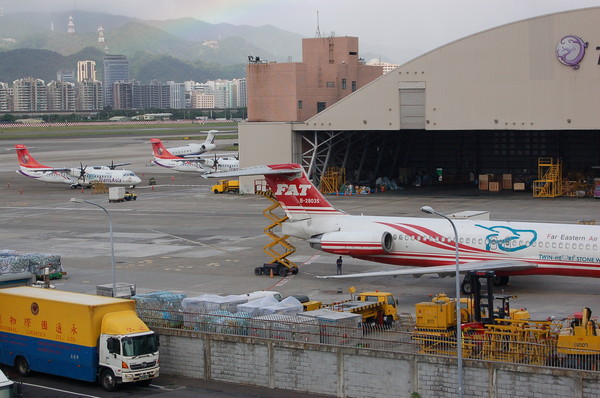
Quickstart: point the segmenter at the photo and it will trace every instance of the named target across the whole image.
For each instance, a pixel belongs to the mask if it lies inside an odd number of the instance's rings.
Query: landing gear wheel
[[[294,275],[298,274],[299,270],[298,267],[292,267],[291,272]]]
[[[100,378],[100,384],[101,386],[104,390],[109,392],[116,391],[117,387],[118,387],[117,380],[114,375],[111,369],[104,369],[101,371]]]
[[[495,286],[504,286],[508,284],[509,278],[508,276],[494,276],[494,278],[492,280],[492,284]]]
[[[287,274],[287,268],[285,267],[281,267],[278,271],[278,275],[281,277],[285,277]]]
[[[19,375],[25,377],[30,375],[31,371],[27,360],[25,357],[20,356],[15,359],[15,369]]]
[[[255,275],[259,276],[263,273],[263,269],[260,267],[256,267],[254,270]]]
[[[472,278],[468,275],[464,277],[464,278],[461,285],[461,293],[465,295],[471,295],[473,292],[473,282]]]

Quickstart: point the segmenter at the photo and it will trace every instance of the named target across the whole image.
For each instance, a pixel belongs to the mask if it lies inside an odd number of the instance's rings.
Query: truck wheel
[[[214,189],[213,192],[214,194],[218,194],[220,192],[216,189]]]
[[[291,271],[293,275],[294,275],[298,274],[299,270],[298,267],[292,267]]]
[[[278,272],[278,273],[280,277],[285,277],[287,274],[287,268],[285,267],[281,267]]]
[[[111,369],[103,369],[100,374],[100,383],[102,388],[106,391],[111,392],[116,390],[118,385],[117,386],[117,381]]]
[[[31,371],[28,362],[26,358],[22,356],[18,356],[15,360],[15,369],[19,375],[25,377],[29,375],[30,375]]]
[[[263,272],[263,271],[261,267],[256,267],[254,271],[255,275],[260,276]]]

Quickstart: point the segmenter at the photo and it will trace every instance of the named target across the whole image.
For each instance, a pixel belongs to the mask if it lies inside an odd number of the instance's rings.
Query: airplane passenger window
[[[483,239],[481,238],[480,237],[479,242],[480,245],[483,244]]]
[[[398,237],[395,233],[393,236],[393,240],[397,240],[398,238]],[[400,238],[401,240],[401,235]]]
[[[465,241],[466,244],[469,244],[470,242],[470,238],[466,238]]]
[[[580,243],[582,244],[579,244],[579,249],[582,250],[584,249],[584,244]]]
[[[596,251],[598,247],[595,243],[593,246],[593,250]]]
[[[563,248],[563,244],[561,241],[559,244],[559,248],[562,249]]]
[[[556,248],[556,242],[552,242],[552,248]]]
[[[565,247],[566,249],[570,249],[570,245],[567,241],[567,243],[565,243]]]
[[[586,250],[590,250],[590,244],[586,244]]]

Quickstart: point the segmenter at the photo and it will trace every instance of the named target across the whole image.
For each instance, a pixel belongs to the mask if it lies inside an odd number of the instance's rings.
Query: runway
[[[69,202],[73,196],[101,204],[110,212],[113,224],[117,281],[135,283],[138,293],[161,290],[183,292],[190,297],[205,293],[234,294],[266,289],[277,290],[283,295],[302,294],[318,300],[331,301],[349,298],[348,288],[354,286],[359,291],[371,290],[390,291],[398,298],[401,312],[414,313],[414,305],[443,291],[453,297],[454,279],[434,276],[335,280],[315,279],[315,275],[335,274],[335,256],[316,251],[300,240],[290,239],[298,249],[291,259],[300,266],[300,274],[284,278],[253,275],[254,267],[270,260],[261,249],[268,241],[262,230],[269,224],[261,212],[271,203],[259,195],[211,194],[210,187],[215,180],[206,180],[195,174],[174,172],[151,165],[150,136],[137,136],[33,139],[0,141],[0,145],[6,148],[18,143],[27,145],[38,162],[51,166],[103,165],[112,162],[132,162],[127,168],[136,172],[143,182],[135,190],[138,200],[121,203],[109,203],[107,194],[92,194],[90,190],[71,190],[67,185],[39,183],[14,173],[18,166],[14,151],[0,154],[0,249],[12,249],[23,253],[46,252],[60,255],[67,278],[52,281],[57,289],[95,294],[96,285],[112,283],[110,248],[107,217],[104,212],[94,206]],[[489,210],[494,220],[541,221],[575,223],[580,220],[600,219],[600,202],[590,198],[533,199],[530,192],[483,193],[476,188],[409,188],[401,191],[351,197],[327,196],[334,206],[353,214],[427,217],[418,210],[427,204],[444,213],[452,213],[465,210]],[[600,314],[600,279],[544,276],[513,277],[502,293],[518,296],[512,302],[513,308],[526,307],[535,318],[564,317],[587,306]],[[344,258],[344,272],[376,271],[393,267],[385,265]],[[153,188],[147,184],[152,177],[158,182]],[[231,146],[231,141],[217,144]]]

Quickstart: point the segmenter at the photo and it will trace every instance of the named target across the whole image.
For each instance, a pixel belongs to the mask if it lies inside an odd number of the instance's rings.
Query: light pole
[[[112,297],[115,297],[116,291],[116,275],[115,266],[114,247],[114,243],[111,217],[108,211],[102,206],[96,203],[78,198],[73,197],[69,201],[76,203],[86,203],[91,205],[96,206],[103,210],[106,214],[108,218],[109,226],[109,231],[111,250],[112,276]]]
[[[457,377],[458,379],[458,397],[463,398],[463,372],[462,339],[461,317],[460,298],[460,276],[459,253],[458,233],[454,222],[447,216],[436,211],[431,206],[423,206],[420,211],[430,214],[434,214],[443,218],[449,221],[453,229],[455,236],[455,248],[456,268],[455,272],[456,304],[457,332],[456,330],[458,373]]]

